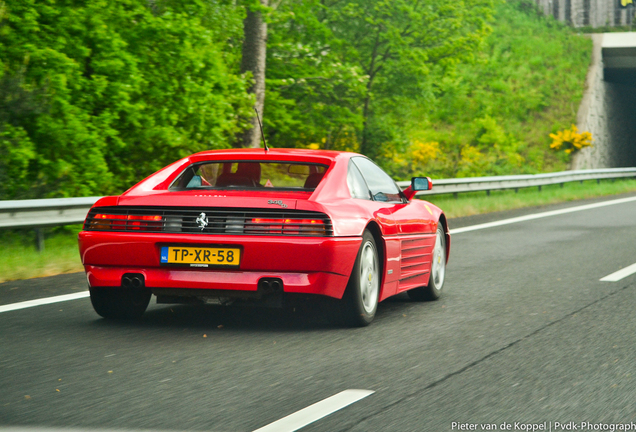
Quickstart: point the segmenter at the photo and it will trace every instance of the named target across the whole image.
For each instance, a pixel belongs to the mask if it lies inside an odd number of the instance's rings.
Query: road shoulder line
[[[270,424],[253,431],[254,432],[291,432],[296,431],[339,410],[360,400],[374,393],[374,391],[368,390],[346,390],[307,407]]]
[[[0,306],[0,313],[12,311],[29,308],[37,306],[57,303],[67,301],[83,298],[89,297],[89,291],[85,291],[77,293],[62,295],[58,296],[32,300]]]
[[[634,264],[613,273],[600,279],[600,281],[609,282],[616,282],[621,280],[635,273],[636,273],[636,264]]]
[[[527,215],[508,219],[464,227],[450,230],[451,235],[484,229],[511,224],[548,217],[554,216],[603,207],[636,201],[636,197],[629,197],[620,199],[573,207],[557,210]]]

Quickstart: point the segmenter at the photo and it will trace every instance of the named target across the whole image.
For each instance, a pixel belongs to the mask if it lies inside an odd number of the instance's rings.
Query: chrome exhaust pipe
[[[121,287],[129,289],[137,289],[144,288],[145,284],[144,276],[141,274],[136,274],[128,273],[123,275],[121,282]]]
[[[265,294],[269,294],[283,291],[283,284],[281,278],[263,278],[258,281],[258,290]]]

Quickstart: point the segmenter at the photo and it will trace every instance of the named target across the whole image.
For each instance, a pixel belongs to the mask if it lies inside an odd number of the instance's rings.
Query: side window
[[[375,201],[390,202],[401,202],[402,200],[399,189],[391,177],[388,176],[385,172],[369,159],[360,157],[352,158],[352,160],[359,169],[370,191],[372,196]]]
[[[348,167],[347,182],[352,198],[372,200],[367,186],[359,170],[354,163],[350,160]]]

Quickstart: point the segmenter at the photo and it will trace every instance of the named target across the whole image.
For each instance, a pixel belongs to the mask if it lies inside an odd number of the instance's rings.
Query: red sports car
[[[430,178],[415,177],[403,192],[390,177],[370,159],[356,153],[291,149],[234,149],[200,152],[178,161],[150,176],[121,195],[101,198],[90,210],[79,238],[79,250],[86,271],[93,308],[104,318],[135,318],[145,312],[152,294],[156,295],[158,303],[190,303],[229,304],[236,301],[282,304],[290,296],[326,296],[340,300],[341,312],[353,325],[367,325],[373,320],[379,301],[405,291],[415,300],[437,299],[441,295],[449,253],[450,239],[446,218],[439,208],[425,201],[413,199],[416,191],[431,188]]]

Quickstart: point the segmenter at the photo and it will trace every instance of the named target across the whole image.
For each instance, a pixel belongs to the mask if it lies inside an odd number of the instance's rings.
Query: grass
[[[0,232],[0,282],[12,280],[47,276],[59,274],[83,271],[78,249],[77,234],[81,229],[80,225],[73,226],[50,228],[44,229],[45,237],[45,248],[41,253],[36,250],[36,238],[34,230],[12,230]]]
[[[15,230],[0,232],[0,282],[12,280],[47,276],[66,273],[83,271],[78,251],[77,234],[81,229],[81,225],[51,228],[45,230],[45,249],[41,253],[36,250],[34,230]],[[541,193],[535,188],[520,189],[518,193],[512,191],[493,191],[489,197],[483,192],[459,194],[457,199],[450,195],[431,196],[429,200],[443,209],[449,218],[453,218],[485,213],[551,204],[636,191],[636,180],[619,180],[615,181],[603,181],[598,185],[595,180],[581,183],[566,183],[562,189],[559,185],[543,186]]]

